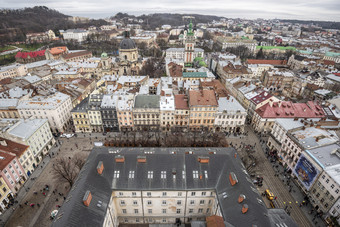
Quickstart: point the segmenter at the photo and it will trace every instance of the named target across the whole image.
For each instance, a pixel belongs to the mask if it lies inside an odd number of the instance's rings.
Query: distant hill
[[[108,23],[103,20],[91,20],[85,24],[76,24],[66,18],[70,17],[61,13],[57,11],[44,6],[37,6],[32,8],[16,9],[0,9],[0,39],[3,41],[25,41],[25,34],[35,32],[42,32],[46,31],[50,29],[56,31],[60,29],[67,29],[81,27],[86,27],[91,25],[100,26]]]
[[[283,19],[279,19],[281,20],[279,21],[292,23],[307,24],[312,24],[317,25],[323,28],[324,29],[340,29],[340,22],[328,21],[321,21],[303,20]]]
[[[110,18],[113,19],[117,19],[132,18],[141,19],[144,21],[142,25],[147,26],[151,29],[154,29],[163,25],[167,24],[173,26],[177,26],[184,25],[185,23],[182,18],[184,16],[191,16],[195,17],[194,23],[206,23],[210,22],[214,20],[219,20],[225,17],[214,16],[210,15],[190,14],[178,14],[162,13],[152,14],[137,16],[129,15],[125,13],[118,13],[113,17]]]

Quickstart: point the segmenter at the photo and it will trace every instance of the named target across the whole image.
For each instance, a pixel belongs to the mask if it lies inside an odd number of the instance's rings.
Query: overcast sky
[[[161,12],[174,13],[194,13],[223,16],[233,18],[263,18],[268,19],[272,18],[314,20],[319,20],[340,21],[340,0],[209,0],[123,0],[32,0],[0,0],[0,7],[5,8],[17,8],[32,7],[38,5],[43,5],[57,10],[65,14],[73,16],[84,16],[94,18],[103,18],[114,15],[118,12],[124,12],[136,15]]]

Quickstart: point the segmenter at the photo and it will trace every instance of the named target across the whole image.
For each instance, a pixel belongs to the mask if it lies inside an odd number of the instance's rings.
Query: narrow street
[[[264,149],[265,145],[261,145],[259,137],[248,127],[247,128],[248,136],[231,137],[228,139],[238,151],[241,156],[246,158],[249,154],[244,149],[240,149],[241,143],[254,146],[255,144],[255,152],[251,153],[256,159],[256,166],[251,170],[255,175],[263,177],[263,186],[257,188],[261,194],[268,188],[276,197],[276,202],[279,208],[283,208],[290,214],[293,219],[300,227],[321,226],[326,226],[321,219],[316,224],[312,222],[313,216],[309,215],[307,207],[300,207],[300,204],[303,200],[303,196],[296,196],[300,198],[294,198],[290,192],[288,186],[284,183],[285,179],[284,176],[276,175],[278,173],[275,169],[278,163],[271,163],[269,159],[266,156]],[[263,199],[266,204],[268,208],[271,208],[269,200],[263,195]],[[294,187],[294,191],[300,190],[296,187]]]

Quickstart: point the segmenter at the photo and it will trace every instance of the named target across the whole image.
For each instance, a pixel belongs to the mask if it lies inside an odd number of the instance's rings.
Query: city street
[[[310,205],[304,205],[300,208],[300,204],[304,201],[304,196],[296,186],[291,181],[292,189],[293,190],[289,191],[289,186],[285,183],[287,179],[283,174],[283,168],[277,163],[271,163],[269,158],[267,158],[265,153],[266,143],[261,143],[259,137],[248,126],[246,130],[248,136],[231,137],[228,139],[238,151],[241,156],[247,159],[248,154],[245,150],[240,148],[243,144],[255,146],[254,152],[250,154],[256,158],[256,166],[252,168],[251,172],[258,176],[263,177],[263,186],[257,188],[261,194],[268,188],[273,193],[276,198],[276,203],[279,208],[284,208],[291,216],[298,226],[326,226],[324,222],[319,218],[314,218],[315,213],[310,215],[311,207]],[[268,199],[263,195],[263,199],[269,209],[271,207]],[[279,166],[277,171],[275,166]],[[265,140],[267,139],[263,138],[261,139]]]

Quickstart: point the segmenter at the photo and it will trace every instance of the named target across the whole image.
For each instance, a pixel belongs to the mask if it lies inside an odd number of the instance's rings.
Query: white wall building
[[[81,29],[69,29],[63,32],[63,36],[64,40],[75,40],[79,42],[81,42],[85,41],[88,35],[88,31]]]
[[[52,131],[57,132],[64,132],[69,124],[71,116],[72,104],[70,96],[59,92],[54,93],[54,94],[46,96],[36,96],[31,98],[27,100],[20,101],[17,107],[20,117],[25,119],[30,118],[42,119],[47,118]]]

